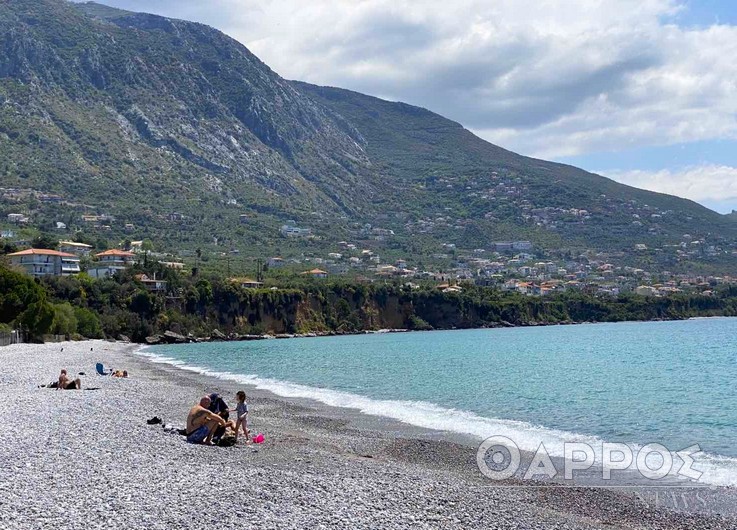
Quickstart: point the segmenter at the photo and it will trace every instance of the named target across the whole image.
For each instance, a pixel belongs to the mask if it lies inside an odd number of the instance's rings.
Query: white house
[[[89,254],[93,246],[86,244],[77,242],[67,241],[59,241],[59,251],[66,253],[74,254],[78,256],[85,256]]]
[[[288,237],[305,237],[311,234],[311,228],[300,228],[296,226],[290,225],[283,225],[280,231],[283,236]]]
[[[32,248],[7,255],[13,265],[22,269],[27,273],[35,277],[50,276],[66,276],[76,274],[80,272],[79,261],[81,260],[75,255],[54,250],[44,249],[36,249]]]
[[[7,215],[7,221],[13,223],[18,224],[27,223],[29,219],[28,218],[28,217],[22,214],[16,213],[12,213]]]
[[[99,278],[112,276],[117,272],[121,271],[132,265],[136,257],[134,253],[115,249],[111,249],[94,255],[98,260],[96,264],[88,270],[88,274],[93,277]]]
[[[136,280],[142,283],[147,291],[155,293],[165,292],[167,288],[167,281],[158,279],[157,280],[154,274],[154,278],[150,278],[145,274],[140,274],[136,276]]]

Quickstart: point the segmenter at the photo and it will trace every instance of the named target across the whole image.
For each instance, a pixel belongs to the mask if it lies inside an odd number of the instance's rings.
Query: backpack
[[[225,436],[221,437],[217,444],[220,447],[230,447],[236,444],[236,438],[233,436]]]

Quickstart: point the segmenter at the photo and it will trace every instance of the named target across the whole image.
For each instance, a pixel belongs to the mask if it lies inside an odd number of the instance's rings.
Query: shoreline
[[[204,378],[216,386],[234,387],[243,386],[252,392],[264,393],[274,399],[299,403],[319,411],[321,415],[356,418],[363,425],[375,430],[386,430],[388,425],[393,433],[455,443],[476,450],[488,436],[503,436],[514,441],[522,454],[522,463],[516,477],[521,479],[532,460],[536,449],[542,443],[553,461],[558,476],[551,482],[568,487],[586,486],[622,488],[650,483],[632,466],[628,469],[615,471],[616,481],[602,481],[601,453],[603,444],[611,441],[590,433],[567,431],[511,418],[486,417],[467,410],[449,407],[433,401],[410,401],[399,399],[383,399],[331,388],[241,373],[233,373],[207,364],[206,357],[186,362],[180,361],[169,347],[187,348],[183,345],[142,346],[136,347],[136,354],[157,367],[175,376],[186,374],[191,379]],[[734,468],[722,469],[727,460],[735,462],[736,458],[712,453],[703,453],[695,457],[694,469],[701,474],[700,481],[690,481],[675,473],[686,461],[672,447],[673,472],[656,482],[658,487],[670,486],[699,488],[708,487],[735,489]],[[559,480],[565,468],[562,444],[570,442],[587,443],[594,449],[596,458],[590,470],[576,473],[576,480]],[[629,440],[625,442],[635,456],[646,442]]]
[[[114,522],[125,527],[170,528],[200,528],[209,523],[229,528],[251,523],[265,527],[288,528],[311,526],[467,528],[735,528],[735,518],[680,512],[654,507],[653,501],[625,492],[581,487],[549,488],[522,488],[514,481],[492,487],[477,471],[474,445],[442,433],[304,400],[279,397],[266,390],[248,389],[252,428],[266,434],[265,445],[216,448],[187,445],[181,436],[166,434],[160,426],[147,426],[144,421],[154,415],[181,427],[188,409],[203,393],[217,391],[229,397],[241,385],[151,362],[133,351],[141,346],[100,341],[38,345],[17,345],[0,348],[0,394],[17,408],[17,414],[7,416],[6,427],[18,432],[0,452],[12,465],[0,471],[0,493],[8,509],[7,528],[60,526],[70,517],[84,522],[87,528],[105,528]],[[52,391],[36,387],[53,379],[62,365],[74,373],[84,370],[83,384],[101,387],[99,391]],[[95,376],[95,361],[131,372],[128,380]],[[55,474],[59,465],[72,473]]]
[[[418,329],[399,328],[373,329],[365,329],[357,331],[322,331],[303,333],[267,333],[255,335],[251,334],[233,334],[225,335],[217,329],[212,331],[218,335],[203,336],[183,335],[169,331],[148,337],[142,342],[134,342],[129,340],[119,341],[146,346],[219,342],[244,342],[264,340],[282,340],[298,338],[313,338],[343,336],[350,336],[370,334],[405,333],[416,333],[473,330],[537,327],[589,325],[598,324],[673,322],[700,319],[723,318],[737,318],[737,316],[725,315],[707,315],[679,318],[662,318],[635,320],[595,321],[528,322],[521,324],[515,324],[505,321],[495,325],[488,325],[477,327]]]

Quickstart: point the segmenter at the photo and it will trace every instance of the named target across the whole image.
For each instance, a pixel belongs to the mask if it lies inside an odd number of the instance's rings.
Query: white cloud
[[[446,1],[374,0],[327,0],[306,2],[290,0],[265,4],[243,24],[236,19],[225,28],[285,77],[344,87],[424,106],[457,120],[491,141],[520,152],[545,157],[569,156],[595,151],[614,151],[636,146],[737,137],[737,61],[737,28],[730,26],[685,29],[672,23],[683,6],[675,0],[562,0],[543,2],[536,0],[461,0],[450,4]]]
[[[460,122],[488,140],[519,152],[547,158],[582,154],[598,151],[619,151],[629,147],[737,138],[737,26],[722,25],[688,29],[674,24],[687,9],[686,0],[440,0],[182,0],[104,0],[118,6],[210,23],[239,40],[284,77],[357,90],[378,96],[424,106]]]
[[[725,205],[724,210],[731,209],[737,202],[737,168],[729,166],[705,164],[703,165],[686,167],[676,170],[645,171],[641,170],[623,171],[603,171],[599,173],[622,183],[649,190],[681,196],[698,202],[702,202]]]

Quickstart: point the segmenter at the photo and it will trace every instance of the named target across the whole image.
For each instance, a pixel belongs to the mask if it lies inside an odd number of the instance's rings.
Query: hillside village
[[[95,278],[108,277],[130,266],[143,255],[174,269],[183,270],[198,266],[209,259],[225,263],[224,273],[230,275],[244,287],[262,287],[264,275],[275,278],[293,276],[320,280],[330,277],[342,277],[359,282],[401,282],[413,288],[429,283],[447,292],[462,290],[466,282],[536,296],[572,289],[612,295],[628,292],[651,296],[664,296],[685,290],[697,290],[708,295],[715,286],[736,281],[732,276],[668,270],[673,266],[712,258],[737,256],[737,245],[685,233],[678,241],[652,248],[640,242],[628,252],[598,252],[593,250],[543,249],[528,240],[489,241],[484,247],[467,249],[453,242],[440,243],[425,256],[403,253],[395,241],[403,233],[418,236],[436,231],[464,229],[468,221],[451,214],[421,218],[395,225],[389,215],[380,220],[381,225],[353,223],[345,233],[352,238],[333,242],[328,234],[292,219],[274,227],[272,238],[290,243],[290,253],[282,255],[239,256],[242,251],[229,240],[218,242],[204,250],[187,248],[155,250],[152,242],[135,238],[139,228],[131,222],[69,201],[58,195],[30,189],[0,188],[0,205],[5,213],[0,232],[0,242],[14,252],[6,252],[12,263],[35,276],[86,273]],[[518,207],[523,221],[555,230],[562,225],[590,222],[597,215],[585,209],[537,208],[523,198],[527,189],[516,181],[504,180],[494,173],[491,178],[497,185],[479,192],[469,192],[470,198],[508,201]],[[650,232],[657,231],[657,221],[673,212],[654,213],[649,207],[617,204],[612,205],[633,218],[632,225]],[[44,233],[59,240],[55,249],[32,249],[33,236]],[[176,211],[156,216],[162,225],[185,223],[188,217]],[[52,219],[42,214],[51,207],[62,207],[79,213]],[[166,292],[166,285],[155,278],[145,278],[144,283],[153,292]],[[238,214],[240,225],[253,224],[254,214]],[[649,267],[631,265],[631,255],[649,263]],[[79,234],[84,234],[88,242],[74,241]],[[448,187],[448,180],[440,179],[439,183]]]

